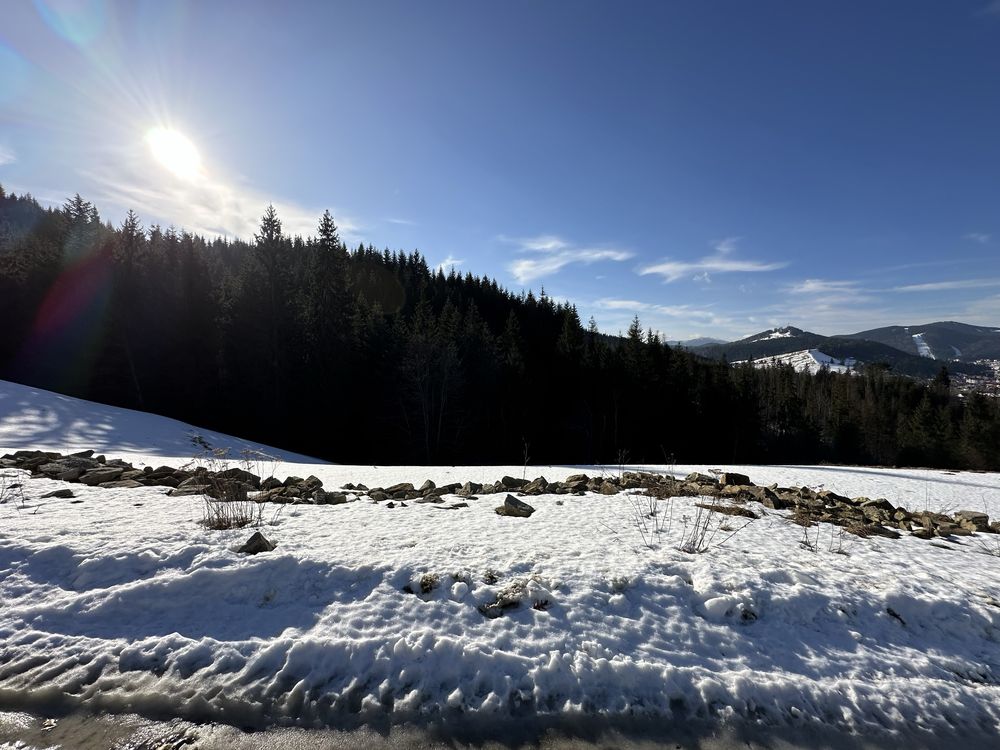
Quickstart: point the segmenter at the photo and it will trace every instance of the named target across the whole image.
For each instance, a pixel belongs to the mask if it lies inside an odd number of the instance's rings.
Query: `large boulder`
[[[112,482],[118,480],[125,470],[123,467],[104,467],[88,471],[80,477],[80,482],[89,486],[96,486],[108,482]]]
[[[513,517],[521,517],[525,518],[529,517],[535,512],[535,508],[513,496],[514,495],[507,494],[503,505],[496,508],[495,511],[498,515]]]
[[[747,475],[733,472],[726,472],[721,475],[718,482],[723,485],[738,485],[749,486],[753,484]]]

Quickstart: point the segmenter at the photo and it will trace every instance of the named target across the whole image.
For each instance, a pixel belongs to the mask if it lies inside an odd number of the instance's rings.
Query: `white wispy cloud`
[[[388,223],[396,225],[409,226],[416,226],[417,222],[410,220],[401,218],[393,217],[389,217],[384,220]]]
[[[655,264],[643,267],[638,270],[639,275],[661,275],[666,283],[689,277],[702,281],[709,281],[712,274],[741,272],[745,273],[774,271],[786,267],[788,262],[766,262],[734,258],[733,254],[740,238],[730,237],[715,243],[713,254],[694,261],[682,261],[667,259]]]
[[[286,234],[308,236],[315,234],[317,225],[325,207],[306,207],[292,201],[277,199],[244,185],[206,172],[193,180],[177,179],[138,160],[80,173],[95,184],[98,192],[94,197],[96,203],[111,202],[125,209],[133,209],[148,222],[176,225],[197,234],[250,239],[259,227],[260,218],[269,203],[274,205]],[[361,225],[354,219],[330,206],[342,239],[349,243],[358,239]]]
[[[977,232],[971,232],[963,235],[963,239],[975,242],[981,244],[988,244],[993,236],[989,234]]]
[[[13,163],[17,161],[16,153],[11,148],[1,145],[0,146],[0,166]]]
[[[836,294],[853,293],[859,291],[857,281],[838,280],[814,279],[806,279],[802,281],[793,283],[786,287],[786,291],[793,294]]]
[[[436,269],[447,273],[449,270],[465,263],[465,260],[456,258],[450,253],[444,260],[437,265]]]
[[[540,278],[557,273],[567,266],[574,264],[589,265],[596,262],[609,261],[621,262],[632,258],[634,253],[619,249],[595,247],[578,247],[561,237],[554,235],[539,235],[539,236],[515,239],[502,236],[498,239],[506,242],[516,244],[520,253],[533,253],[536,257],[522,258],[513,261],[506,267],[519,283],[525,284]]]
[[[727,325],[731,322],[729,318],[706,306],[686,305],[666,305],[644,302],[628,299],[602,298],[594,301],[594,306],[600,309],[612,311],[625,311],[635,313],[641,313],[680,319],[694,323],[717,325]]]
[[[899,286],[893,287],[890,291],[897,292],[925,292],[955,290],[985,288],[995,287],[1000,286],[1000,278],[988,278],[986,279],[971,279],[934,282]]]

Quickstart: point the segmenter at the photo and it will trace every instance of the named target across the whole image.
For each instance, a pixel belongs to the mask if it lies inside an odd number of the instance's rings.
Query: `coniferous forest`
[[[252,241],[209,239],[154,225],[145,228],[133,213],[117,228],[103,222],[96,208],[77,194],[58,210],[0,190],[0,378],[114,405],[153,412],[337,462],[375,464],[699,462],[842,463],[1000,469],[1000,411],[996,398],[951,396],[945,371],[929,385],[894,375],[886,367],[870,366],[859,376],[797,373],[788,367],[762,369],[708,361],[667,345],[636,321],[620,338],[599,334],[596,321],[581,322],[575,309],[538,293],[513,294],[488,278],[432,270],[422,255],[343,244],[329,212],[319,218],[314,237],[287,236],[275,211],[268,208]]]

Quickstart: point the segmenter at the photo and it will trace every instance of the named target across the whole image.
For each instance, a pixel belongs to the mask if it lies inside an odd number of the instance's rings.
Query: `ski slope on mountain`
[[[753,360],[752,364],[757,367],[764,367],[784,365],[789,365],[799,372],[808,372],[814,374],[825,368],[830,371],[842,373],[853,372],[857,362],[850,358],[839,360],[826,354],[818,349],[809,349],[800,351],[760,358]],[[742,364],[742,362],[737,362],[733,364]]]
[[[34,478],[20,472],[25,500],[0,503],[0,708],[102,710],[225,722],[241,726],[321,726],[354,721],[445,721],[450,718],[547,716],[652,717],[780,727],[833,727],[918,748],[948,734],[972,746],[1000,730],[1000,536],[983,534],[938,541],[852,537],[831,526],[798,527],[783,512],[748,504],[761,517],[714,519],[707,551],[698,555],[679,551],[698,519],[697,497],[663,500],[657,510],[662,529],[647,543],[637,529],[649,501],[627,495],[544,495],[527,499],[537,510],[529,519],[494,514],[499,496],[484,496],[454,510],[417,502],[395,507],[358,500],[335,506],[269,506],[264,532],[278,547],[253,558],[235,553],[249,530],[211,531],[200,525],[204,503],[200,497],[166,497],[165,488],[105,489]],[[645,467],[675,473],[742,470],[758,483],[826,487],[851,496],[885,497],[906,508],[953,511],[964,507],[1000,515],[1000,475],[849,467],[707,467]],[[135,449],[107,453],[159,465],[166,449],[181,449],[188,427],[147,415],[129,417],[70,400],[61,406],[76,417],[72,431],[39,433],[32,408],[7,409],[0,419],[0,453],[15,447],[79,448],[95,424],[115,423],[115,444]],[[330,490],[349,482],[385,487],[398,481],[492,481],[507,473],[561,479],[572,473],[619,472],[621,467],[366,467],[281,462],[275,476],[316,474]],[[500,597],[514,605],[495,619],[479,610]],[[60,486],[73,489],[73,500],[41,497]],[[21,389],[0,383],[0,394]]]

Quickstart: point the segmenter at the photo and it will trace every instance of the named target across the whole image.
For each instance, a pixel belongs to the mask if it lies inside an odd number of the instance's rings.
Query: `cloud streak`
[[[0,145],[0,166],[1,166],[13,163],[17,161],[17,157],[13,150],[7,147]]]
[[[437,265],[436,270],[447,273],[449,270],[465,263],[465,259],[457,259],[450,253],[442,262]]]
[[[275,206],[286,235],[314,236],[323,209],[306,207],[266,195],[251,188],[204,171],[197,179],[180,179],[135,154],[132,158],[114,166],[80,172],[83,176],[93,181],[98,191],[96,202],[109,201],[123,208],[136,210],[145,220],[177,225],[196,234],[250,239],[258,228],[261,215],[269,203]],[[341,236],[347,243],[359,238],[360,224],[353,218],[331,208]]]
[[[649,275],[653,274],[662,276],[665,283],[671,283],[686,277],[690,277],[700,281],[710,281],[712,273],[754,273],[774,271],[786,267],[788,262],[766,262],[736,258],[732,257],[740,238],[731,237],[717,242],[714,247],[715,253],[695,261],[681,261],[666,259],[658,263],[640,268],[637,272],[641,275]]]
[[[899,286],[893,287],[890,291],[903,293],[920,292],[927,292],[985,288],[1000,287],[1000,278],[989,278],[987,279],[972,279],[934,282]]]
[[[541,235],[534,237],[514,239],[501,236],[500,240],[518,245],[518,251],[522,253],[533,253],[534,257],[520,258],[508,264],[507,269],[519,283],[526,284],[538,279],[556,274],[567,266],[575,264],[589,265],[598,262],[610,261],[621,262],[631,258],[635,255],[628,251],[610,248],[579,247],[557,235]]]

